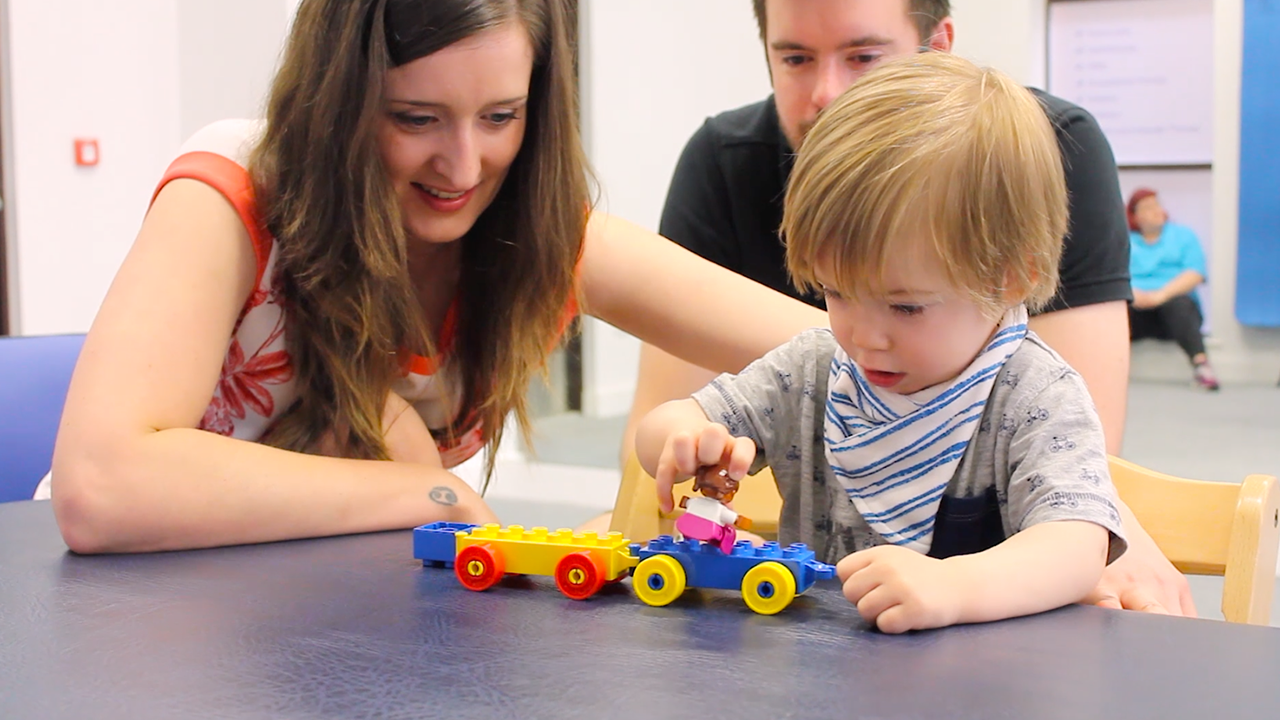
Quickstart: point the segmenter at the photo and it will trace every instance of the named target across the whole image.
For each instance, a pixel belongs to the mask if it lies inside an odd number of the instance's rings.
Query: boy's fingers
[[[856,572],[842,582],[842,591],[844,595],[851,603],[858,604],[863,600],[865,596],[880,587],[881,579],[873,572]]]
[[[912,630],[912,618],[906,606],[899,604],[894,604],[881,610],[876,616],[875,625],[883,632],[889,634],[899,634]]]
[[[689,473],[682,473],[681,460],[682,454],[686,459],[694,457],[694,444],[689,436],[685,433],[677,433],[669,438],[667,444],[660,457],[655,477],[660,509],[664,512],[670,512],[674,509],[673,492],[674,485]]]
[[[673,490],[675,470],[670,451],[663,453],[659,461],[655,481],[660,509],[664,512],[670,512],[673,508]]]
[[[880,585],[874,585],[863,588],[861,592],[855,595],[846,584],[845,597],[855,605],[860,615],[869,622],[874,623],[879,614],[889,607],[898,603],[896,599],[887,587]]]
[[[681,479],[693,474],[698,468],[699,441],[687,433],[680,433],[672,439],[672,449],[676,472]]]
[[[726,459],[730,476],[736,480],[740,480],[746,476],[755,459],[756,449],[753,441],[748,438],[736,438],[731,447],[729,455]]]
[[[699,466],[714,465],[719,463],[729,448],[732,438],[725,427],[713,422],[703,429],[698,439],[697,458]]]
[[[837,575],[843,582],[847,581],[852,575],[870,565],[874,555],[866,551],[861,551],[850,554],[838,561],[836,568]]]

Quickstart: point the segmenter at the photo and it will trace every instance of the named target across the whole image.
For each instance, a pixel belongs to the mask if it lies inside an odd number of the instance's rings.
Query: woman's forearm
[[[657,235],[618,218],[596,213],[589,224],[580,274],[585,311],[688,362],[718,372],[735,372],[805,329],[827,324],[825,313],[718,266]]]
[[[1165,302],[1176,297],[1189,293],[1204,282],[1204,277],[1198,272],[1194,270],[1185,270],[1167,283],[1160,291]]]
[[[175,428],[116,443],[110,450],[61,448],[53,468],[53,502],[63,537],[76,552],[137,552],[231,545],[403,528],[437,520],[494,521],[494,517],[477,493],[450,472],[423,464],[342,459],[290,452],[193,429]]]

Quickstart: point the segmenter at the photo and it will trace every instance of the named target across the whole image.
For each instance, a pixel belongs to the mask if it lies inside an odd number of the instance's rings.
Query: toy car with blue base
[[[438,522],[418,527],[413,532],[414,557],[429,565],[453,568],[462,586],[478,592],[490,588],[507,573],[554,576],[558,588],[568,597],[581,600],[594,595],[605,583],[618,581],[631,573],[633,589],[640,600],[651,606],[667,606],[690,588],[740,590],[749,609],[765,615],[777,614],[817,581],[835,578],[835,567],[815,560],[815,554],[800,542],[784,547],[773,541],[758,547],[745,540],[735,543],[730,553],[725,553],[715,544],[663,535],[645,544],[630,543],[618,533],[603,535],[541,528]]]
[[[680,596],[686,588],[705,588],[739,590],[749,608],[759,614],[772,615],[786,608],[796,596],[805,592],[817,581],[835,578],[835,566],[816,561],[814,552],[801,542],[784,548],[776,542],[767,542],[761,547],[744,540],[736,542],[728,555],[715,545],[698,540],[676,540],[664,534],[643,546],[634,543],[631,547],[639,561],[632,573],[632,585],[637,597],[650,606],[665,606]]]

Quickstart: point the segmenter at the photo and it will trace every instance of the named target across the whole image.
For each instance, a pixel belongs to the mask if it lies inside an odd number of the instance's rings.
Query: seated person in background
[[[726,456],[734,478],[771,465],[783,502],[778,531],[781,543],[807,542],[823,561],[836,562],[845,595],[865,618],[887,633],[994,620],[1047,610],[1086,598],[1108,564],[1126,549],[1101,423],[1081,377],[1027,327],[1028,309],[1041,307],[1054,296],[1067,218],[1067,192],[1054,131],[1034,96],[1007,77],[947,54],[929,53],[884,64],[851,88],[819,117],[800,150],[785,199],[783,223],[788,269],[797,287],[824,293],[832,327],[803,333],[737,374],[721,376],[690,398],[666,403],[643,418],[637,436],[638,459],[657,480],[660,507],[672,510],[672,485]]]
[[[1209,363],[1201,330],[1203,318],[1194,289],[1206,280],[1205,258],[1198,239],[1188,227],[1171,223],[1155,191],[1145,188],[1134,191],[1127,205],[1131,233],[1130,267],[1134,298],[1129,310],[1131,339],[1155,338],[1175,340],[1192,362],[1195,383],[1206,390],[1218,391],[1219,383]]]

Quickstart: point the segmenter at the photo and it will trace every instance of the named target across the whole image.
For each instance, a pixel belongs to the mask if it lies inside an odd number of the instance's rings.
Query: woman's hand
[[[1153,291],[1141,290],[1134,288],[1132,291],[1134,296],[1133,305],[1136,309],[1152,309],[1160,306],[1167,300],[1161,291]]]

